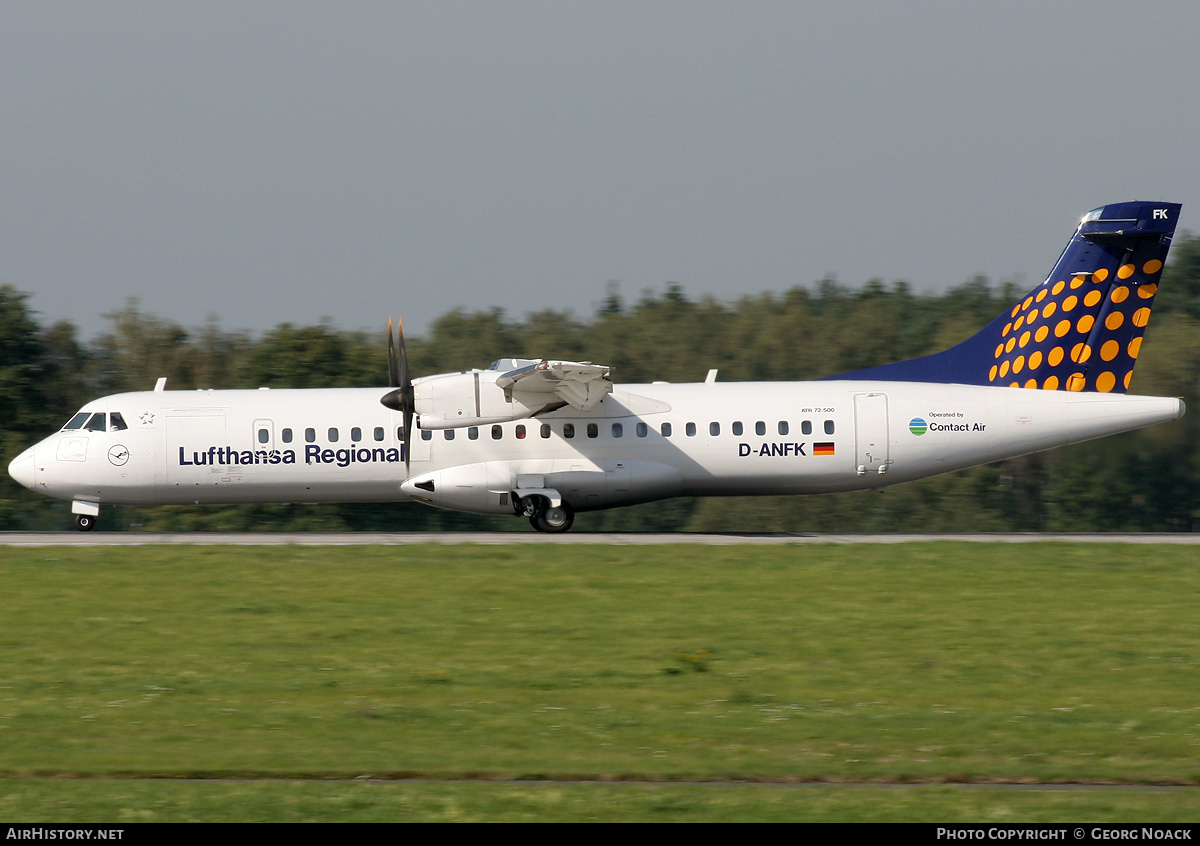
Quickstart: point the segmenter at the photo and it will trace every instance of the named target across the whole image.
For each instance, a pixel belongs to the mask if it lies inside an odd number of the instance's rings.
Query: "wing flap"
[[[514,396],[527,404],[536,404],[535,395],[552,394],[578,411],[588,411],[596,407],[613,389],[608,366],[579,362],[542,360],[504,373],[496,379],[496,385]]]

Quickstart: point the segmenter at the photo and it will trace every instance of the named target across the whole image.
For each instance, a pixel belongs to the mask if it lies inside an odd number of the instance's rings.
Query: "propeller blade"
[[[397,318],[399,345],[398,379],[393,386],[403,388],[411,385],[402,321],[402,318]]]
[[[395,342],[391,318],[389,316],[388,350],[389,386],[393,389],[381,398],[381,403],[386,407],[403,413],[403,441],[406,471],[406,476],[410,465],[411,439],[411,431],[415,413],[415,395],[410,375],[402,323],[402,319],[397,318],[398,346]]]
[[[408,475],[410,467],[411,447],[411,431],[413,419],[413,413],[410,408],[405,408],[403,413],[404,419],[404,436],[403,440],[405,461],[406,475]]]
[[[415,412],[415,398],[409,370],[403,327],[402,318],[398,315],[399,358],[398,369],[401,410],[403,414],[405,467],[407,477],[410,464],[412,436],[412,425]]]
[[[388,361],[389,386],[393,388],[399,387],[399,373],[397,364],[395,347],[393,335],[393,323],[389,315],[388,338],[387,345]]]

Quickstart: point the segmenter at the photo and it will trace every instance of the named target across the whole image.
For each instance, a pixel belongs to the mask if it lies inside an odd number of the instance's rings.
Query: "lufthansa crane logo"
[[[117,444],[111,447],[108,451],[108,460],[115,466],[121,466],[125,465],[129,458],[129,451],[125,446]]]

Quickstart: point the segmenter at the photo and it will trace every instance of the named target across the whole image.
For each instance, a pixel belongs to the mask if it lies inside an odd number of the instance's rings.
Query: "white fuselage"
[[[805,494],[880,487],[1134,429],[1183,416],[1183,402],[1172,398],[905,382],[825,382],[653,384],[620,386],[587,414],[564,409],[536,418],[476,427],[413,432],[407,477],[403,453],[402,416],[379,403],[388,389],[157,391],[118,394],[90,402],[82,411],[120,415],[124,428],[62,430],[22,453],[10,464],[10,473],[30,490],[82,504],[392,501],[418,499],[437,506],[484,513],[514,513],[512,497],[538,491],[562,497],[575,511],[611,507],[681,495]]]

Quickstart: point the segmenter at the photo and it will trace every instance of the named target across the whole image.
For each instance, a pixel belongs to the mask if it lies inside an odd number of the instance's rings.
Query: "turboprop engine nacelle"
[[[503,374],[489,370],[474,370],[465,372],[432,376],[413,381],[415,409],[422,429],[443,429],[499,423],[528,418],[539,412],[563,405],[554,395],[540,394],[529,395],[500,387],[495,381]]]

